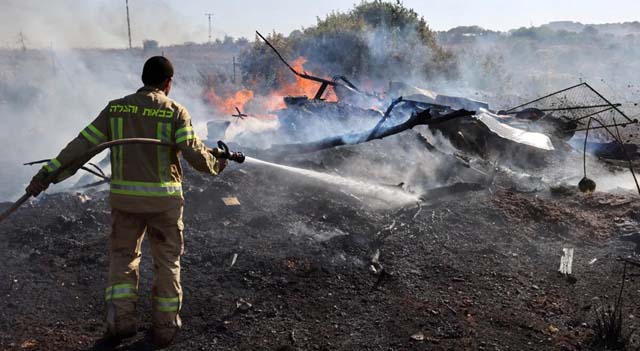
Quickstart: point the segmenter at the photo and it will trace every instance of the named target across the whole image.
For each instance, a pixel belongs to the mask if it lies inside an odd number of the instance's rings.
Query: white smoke
[[[30,0],[3,0],[0,15],[0,38],[4,41],[3,46],[10,48],[20,48],[22,44],[20,38],[21,32],[26,48],[43,48],[52,46],[56,48],[79,48],[83,47],[100,48],[128,48],[128,39],[125,2],[109,0],[80,1],[74,0],[59,0],[50,2]],[[162,45],[179,44],[190,41],[203,41],[207,36],[207,29],[204,23],[195,24],[163,1],[149,0],[131,0],[129,5],[133,46],[140,47],[145,39],[158,40]]]

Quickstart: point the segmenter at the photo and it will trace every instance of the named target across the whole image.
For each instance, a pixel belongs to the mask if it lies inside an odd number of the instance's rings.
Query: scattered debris
[[[29,340],[27,340],[20,344],[20,348],[23,349],[35,349],[39,347],[39,343],[35,340],[31,339]]]
[[[595,190],[596,188],[596,184],[592,179],[588,178],[585,175],[580,181],[578,185],[579,190],[583,193],[587,194],[588,195],[592,194]]]
[[[445,301],[446,300],[440,299],[441,304],[442,304],[454,315],[458,314],[456,313],[458,312]]]
[[[245,300],[241,298],[236,301],[236,312],[239,313],[244,313],[249,311],[253,306],[252,304]]]
[[[387,137],[413,128],[419,125],[436,125],[459,118],[473,115],[475,112],[464,110],[456,110],[441,116],[432,116],[429,110],[425,110],[412,115],[404,122],[388,127],[379,127],[363,132],[358,132],[326,138],[315,142],[295,144],[284,144],[272,145],[270,149],[264,153],[272,155],[280,155],[316,152],[321,150],[333,148],[345,145],[353,145]]]
[[[636,232],[632,232],[634,233],[627,234],[623,234],[620,238],[620,240],[625,241],[631,242],[635,244],[634,252],[636,252],[636,253],[640,252],[640,233]]]
[[[371,263],[369,267],[371,271],[375,274],[379,274],[383,271],[383,267],[380,263],[379,261],[380,251],[381,250],[377,249],[371,259]]]
[[[418,332],[418,333],[413,334],[409,337],[412,339],[418,341],[423,341],[425,340],[425,336],[422,332]]]
[[[239,206],[240,204],[239,199],[238,201],[237,197],[223,197],[222,200],[226,206]]]
[[[573,260],[574,248],[563,248],[563,255],[561,258],[560,266],[559,268],[559,272],[566,275],[571,275],[572,273],[572,266]]]

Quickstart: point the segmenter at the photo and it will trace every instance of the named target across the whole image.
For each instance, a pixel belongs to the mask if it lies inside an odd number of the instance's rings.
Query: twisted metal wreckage
[[[449,154],[439,150],[420,134],[419,138],[430,151],[453,157],[455,162],[470,169],[469,158],[464,153],[474,154],[485,160],[503,158],[506,153],[529,156],[527,161],[534,161],[548,153],[570,150],[582,151],[584,176],[579,185],[581,191],[590,193],[595,190],[595,182],[587,177],[587,153],[613,164],[625,163],[632,175],[640,194],[640,187],[636,178],[633,161],[640,158],[638,145],[630,142],[635,136],[640,135],[639,121],[626,115],[620,103],[612,102],[586,82],[578,84],[556,91],[506,110],[492,111],[487,103],[461,97],[443,95],[398,82],[390,82],[388,96],[396,96],[372,129],[333,136],[315,141],[273,145],[262,154],[272,156],[314,152],[339,146],[358,144],[400,133],[419,125],[427,125],[430,129],[440,131],[461,153]],[[361,96],[381,101],[380,94],[365,92],[343,76],[336,76],[331,80],[300,72],[293,68],[264,36],[256,32],[265,43],[288,68],[298,77],[322,83],[312,100],[305,96],[284,98],[288,106],[293,108],[294,120],[289,119],[281,128],[288,132],[298,133],[305,126],[304,113],[296,113],[295,107],[309,105],[317,109],[316,118],[323,118],[322,110],[316,107],[341,103],[323,101],[322,97],[328,86],[333,86],[337,93]]]
[[[595,190],[595,182],[587,177],[587,153],[610,162],[623,161],[630,171],[640,195],[640,185],[636,178],[633,161],[640,159],[638,144],[631,143],[632,138],[640,134],[639,121],[626,115],[621,108],[621,104],[612,102],[586,82],[556,91],[506,110],[491,111],[487,103],[461,97],[444,95],[398,82],[391,82],[387,94],[398,97],[391,102],[384,113],[367,110],[368,117],[377,116],[378,120],[374,127],[368,130],[337,135],[314,141],[271,145],[269,149],[252,151],[258,156],[275,159],[288,155],[315,152],[340,146],[359,144],[397,134],[421,125],[440,132],[460,151],[452,154],[440,150],[421,134],[417,134],[419,140],[429,151],[448,158],[454,165],[470,169],[485,178],[485,185],[492,183],[497,161],[493,164],[493,171],[487,172],[472,166],[469,154],[475,154],[488,163],[491,158],[498,159],[504,156],[505,150],[535,158],[557,150],[566,150],[569,144],[576,150],[582,148],[584,177],[579,184],[580,191],[589,193]],[[320,83],[318,90],[313,98],[288,96],[284,98],[289,108],[313,103],[316,108],[335,103],[325,102],[322,98],[329,86],[346,94],[351,94],[381,101],[381,95],[362,90],[341,74],[328,79],[296,71],[263,35],[256,33],[292,73],[301,78]],[[108,183],[110,179],[97,164],[89,163],[92,168],[84,166],[95,154],[114,145],[110,142],[98,146],[82,157],[51,175],[51,179],[57,178],[62,171],[82,169],[92,176],[99,177],[98,181],[77,185],[77,188],[86,188]],[[449,194],[461,191],[484,189],[484,185],[456,183],[455,185],[425,191],[431,194]],[[289,120],[281,127],[286,132],[296,131],[305,126],[305,120]],[[26,194],[0,216],[0,223],[30,197]],[[141,140],[119,140],[118,143],[163,143],[158,140],[149,139]],[[251,117],[236,107],[237,114],[233,114],[238,120]],[[303,114],[297,114],[294,107],[293,116],[298,119],[303,118]],[[584,140],[574,137],[578,133],[584,133]],[[228,148],[220,151],[230,157]],[[107,158],[99,165],[103,167],[108,164]],[[24,165],[38,164],[44,161],[34,161]]]

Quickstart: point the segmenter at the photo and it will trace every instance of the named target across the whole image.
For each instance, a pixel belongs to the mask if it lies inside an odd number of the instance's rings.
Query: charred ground
[[[523,193],[499,187],[479,192],[470,192],[401,208],[373,209],[361,198],[343,190],[262,167],[247,165],[228,169],[220,178],[206,178],[188,171],[186,184],[184,282],[183,331],[173,350],[326,350],[497,349],[530,350],[553,349],[576,350],[590,347],[595,309],[613,303],[621,282],[622,264],[615,257],[632,253],[633,247],[618,240],[623,232],[635,229],[640,218],[640,202],[633,193],[598,193],[586,197],[572,188],[552,192]],[[87,350],[103,331],[103,289],[105,285],[110,217],[106,191],[94,191],[83,195],[64,193],[46,195],[22,209],[0,227],[0,250],[6,266],[0,273],[0,290],[4,296],[0,311],[0,349]],[[141,334],[121,350],[134,350],[149,322],[150,256],[146,244],[143,256],[140,305]],[[637,279],[631,274],[624,292],[624,321],[629,330],[637,327]],[[576,248],[572,280],[557,273],[562,247]],[[317,154],[315,158],[290,160],[305,167],[335,173],[341,169]],[[242,205],[225,207],[221,197],[236,196]],[[359,146],[326,154],[344,153],[359,154]],[[631,339],[630,348],[639,346]]]

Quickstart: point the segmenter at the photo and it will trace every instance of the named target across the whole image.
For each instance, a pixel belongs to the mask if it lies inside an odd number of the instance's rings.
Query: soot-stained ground
[[[186,184],[185,245],[182,276],[184,292],[183,329],[172,350],[576,350],[590,348],[596,308],[613,303],[621,283],[622,265],[615,257],[630,255],[634,247],[619,240],[620,235],[639,229],[640,201],[633,193],[583,195],[572,189],[563,193],[519,193],[501,189],[460,194],[434,202],[389,209],[368,207],[365,199],[321,183],[302,180],[281,171],[248,164],[230,167],[221,177],[207,178],[188,171]],[[93,191],[83,195],[65,193],[45,195],[30,203],[0,225],[0,252],[3,264],[0,274],[0,350],[87,350],[103,331],[103,290],[105,286],[110,216],[106,192]],[[142,323],[139,335],[119,349],[135,350],[150,323],[150,252],[144,244],[139,312]],[[631,266],[623,295],[625,328],[637,328],[639,283]],[[572,280],[557,273],[563,246],[575,248]],[[221,199],[233,195],[240,201],[240,206],[226,206]]]

